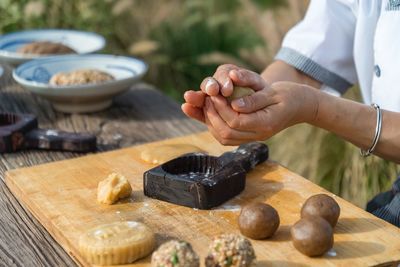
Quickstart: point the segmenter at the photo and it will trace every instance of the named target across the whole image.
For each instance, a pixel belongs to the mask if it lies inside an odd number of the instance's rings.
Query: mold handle
[[[267,145],[263,143],[259,142],[250,142],[252,143],[241,144],[236,150],[227,152],[221,155],[218,159],[222,167],[232,162],[236,162],[240,164],[245,171],[248,172],[258,164],[263,162],[267,160],[269,155],[269,150]]]

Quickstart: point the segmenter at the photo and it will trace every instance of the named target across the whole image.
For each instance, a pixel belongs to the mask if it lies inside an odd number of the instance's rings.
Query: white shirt
[[[384,109],[400,112],[400,0],[312,0],[304,19],[289,31],[284,39],[281,50],[277,54],[276,58],[284,61],[323,83],[324,90],[330,91],[334,90],[342,94],[352,85],[358,83],[360,86],[364,102],[368,104],[376,103]]]

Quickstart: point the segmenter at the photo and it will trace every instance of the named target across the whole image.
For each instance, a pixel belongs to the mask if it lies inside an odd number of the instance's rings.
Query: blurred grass
[[[130,55],[142,58],[151,65],[146,80],[181,102],[183,92],[189,88],[196,89],[203,78],[212,74],[217,66],[224,63],[233,63],[260,72],[272,59],[280,45],[281,40],[286,31],[304,15],[308,0],[172,0],[166,1],[142,0],[0,0],[0,33],[4,33],[33,28],[66,28],[93,31],[104,35],[108,42],[106,53]],[[330,133],[307,125],[297,125],[268,140],[271,150],[271,158],[361,207],[376,193],[389,188],[399,170],[398,166],[373,156],[366,159],[359,156],[359,150]],[[358,88],[354,87],[344,96],[360,101]]]

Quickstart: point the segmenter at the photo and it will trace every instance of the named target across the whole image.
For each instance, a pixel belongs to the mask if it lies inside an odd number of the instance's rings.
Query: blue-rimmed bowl
[[[112,98],[116,95],[122,93],[135,83],[140,80],[147,71],[147,64],[140,60],[130,57],[94,54],[88,55],[73,55],[57,56],[33,60],[21,65],[13,71],[13,77],[18,83],[28,90],[49,100],[53,105],[56,110],[67,113],[82,113],[99,111],[109,107],[112,103]],[[95,69],[106,72],[112,75],[116,79],[111,81],[81,85],[74,85],[64,86],[50,85],[49,81],[52,76],[59,72],[69,72],[81,69]]]
[[[46,41],[64,44],[75,50],[79,54],[85,54],[97,52],[104,48],[106,42],[105,41],[104,37],[95,33],[82,31],[58,29],[42,29],[40,30],[31,30],[23,31],[2,35],[0,37],[0,61],[6,63],[14,65],[18,65],[32,59],[51,56],[52,55],[47,55],[27,54],[16,52],[20,47],[29,43],[40,41]]]

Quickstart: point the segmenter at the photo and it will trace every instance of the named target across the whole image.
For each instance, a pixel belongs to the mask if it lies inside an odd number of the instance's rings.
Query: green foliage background
[[[182,92],[190,88],[196,89],[203,78],[212,74],[218,65],[229,62],[260,72],[264,64],[256,64],[261,57],[267,57],[263,51],[269,51],[263,30],[270,21],[263,21],[256,27],[256,18],[262,16],[264,11],[272,9],[277,16],[276,7],[285,7],[286,1],[272,0],[101,0],[0,0],[0,33],[4,33],[33,28],[66,28],[98,32],[106,37],[108,44],[104,52],[108,53],[130,55],[142,58],[151,66],[146,79],[178,101],[182,101]],[[297,125],[268,140],[271,150],[273,159],[328,189],[362,207],[374,194],[389,188],[399,169],[397,165],[375,157],[364,159],[360,157],[358,149],[327,132],[307,125]],[[357,88],[353,88],[345,97],[360,100]],[[299,5],[297,0],[289,2]]]

